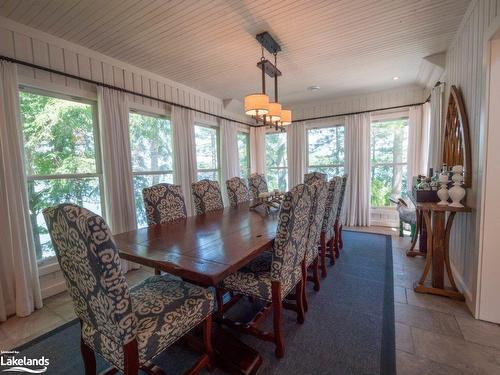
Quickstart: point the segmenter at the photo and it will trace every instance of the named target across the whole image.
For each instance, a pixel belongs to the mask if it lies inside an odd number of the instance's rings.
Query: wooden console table
[[[415,283],[414,290],[420,293],[426,293],[444,296],[456,299],[463,300],[464,296],[457,289],[451,268],[449,256],[449,244],[450,234],[454,218],[457,212],[471,212],[471,209],[467,207],[460,208],[448,206],[441,206],[436,203],[426,202],[419,202],[415,204],[418,214],[422,219],[422,225],[425,226],[427,236],[426,259],[424,269],[420,280]],[[445,268],[452,288],[445,287],[444,282],[444,274]],[[431,285],[426,285],[425,281],[432,268]],[[446,218],[446,213],[449,213],[448,218]]]

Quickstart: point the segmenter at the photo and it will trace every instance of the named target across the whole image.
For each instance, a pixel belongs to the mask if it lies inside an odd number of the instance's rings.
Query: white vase
[[[449,195],[452,200],[451,207],[458,207],[460,208],[465,206],[459,202],[465,197],[466,193],[465,189],[461,186],[463,181],[463,177],[461,173],[463,170],[462,166],[455,166],[452,170],[454,173],[452,177],[453,182],[453,187],[449,191]]]
[[[444,174],[440,174],[439,177],[439,181],[442,187],[438,190],[437,194],[440,199],[440,202],[438,202],[438,205],[448,206],[448,201],[449,195],[447,187],[448,179],[448,175]]]

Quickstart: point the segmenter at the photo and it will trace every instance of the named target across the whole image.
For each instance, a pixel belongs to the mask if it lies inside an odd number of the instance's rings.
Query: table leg
[[[416,210],[416,229],[415,234],[409,249],[405,252],[408,257],[422,256],[426,256],[427,248],[427,231],[423,216],[423,212],[420,210]],[[419,250],[415,250],[417,240],[419,240]]]
[[[445,258],[444,255],[445,223],[445,212],[437,211],[433,211],[432,220],[432,229],[433,233],[432,238],[433,238],[432,245],[433,249],[432,254],[432,286],[435,288],[444,289],[444,262]]]

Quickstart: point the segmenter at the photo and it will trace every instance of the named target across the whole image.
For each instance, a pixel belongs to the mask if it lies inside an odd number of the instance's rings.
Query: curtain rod
[[[223,116],[214,114],[184,105],[161,99],[132,91],[122,88],[97,81],[81,77],[68,73],[49,68],[39,65],[23,61],[13,58],[1,55],[0,56],[0,60],[4,60],[10,62],[45,71],[51,73],[60,75],[92,84],[103,87],[120,91],[129,94],[134,95],[164,103],[173,106],[194,111],[203,114],[215,117],[221,119],[252,127],[256,127],[256,125],[236,120]]]

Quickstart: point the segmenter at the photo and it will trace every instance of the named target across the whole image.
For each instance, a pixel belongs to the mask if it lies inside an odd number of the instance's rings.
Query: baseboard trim
[[[64,280],[53,284],[41,290],[42,299],[44,299],[58,294],[63,292],[67,289],[65,281]]]
[[[451,263],[451,268],[457,287],[463,294],[464,295],[466,304],[468,308],[471,312],[473,316],[477,319],[475,312],[475,303],[472,292],[471,291],[467,286],[463,279],[462,275],[461,274],[452,262]]]

